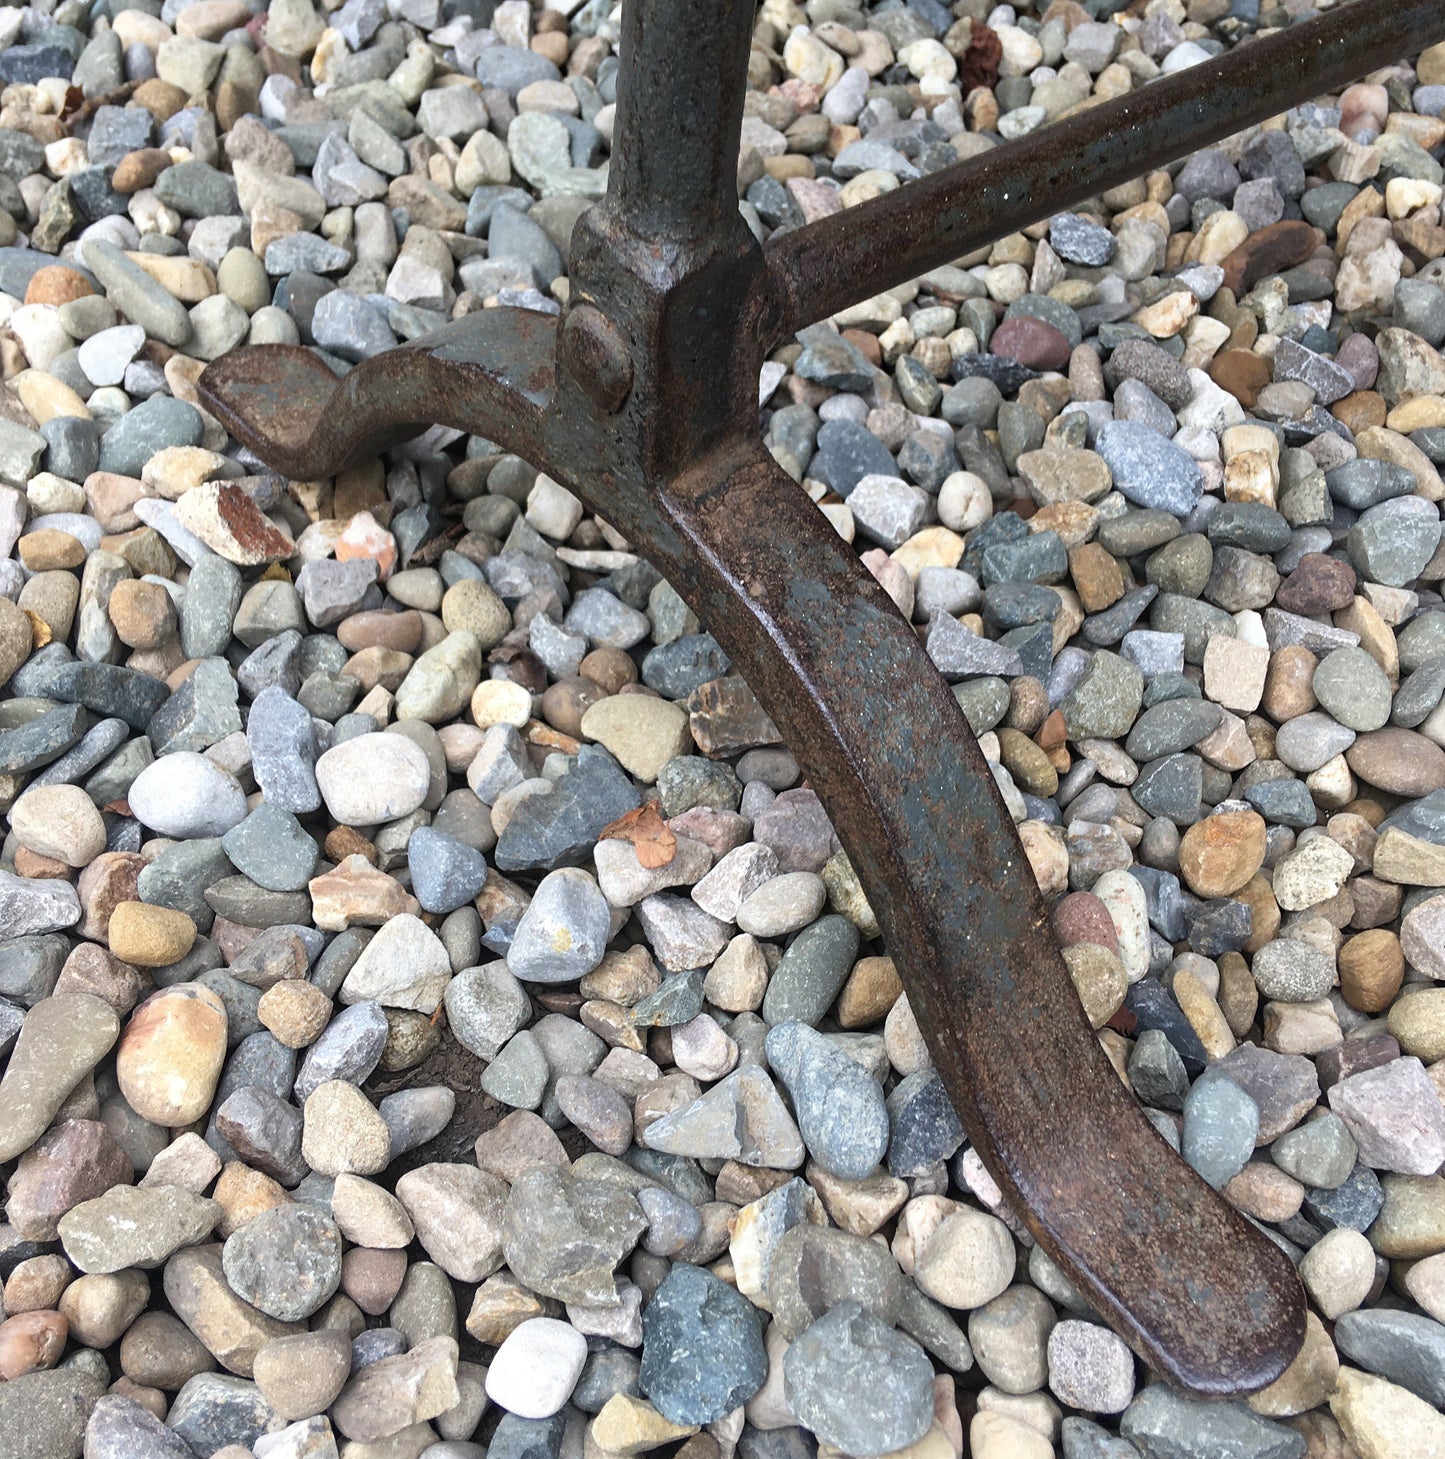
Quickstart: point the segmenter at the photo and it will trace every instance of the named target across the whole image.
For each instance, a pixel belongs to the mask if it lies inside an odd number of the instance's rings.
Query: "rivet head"
[[[630,394],[633,374],[630,354],[626,341],[613,323],[595,306],[581,302],[569,309],[562,330],[562,356],[564,364],[597,407],[608,414],[616,413]]]

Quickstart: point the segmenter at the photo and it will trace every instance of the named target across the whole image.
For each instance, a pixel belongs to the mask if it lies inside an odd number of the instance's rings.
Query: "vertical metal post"
[[[753,0],[694,0],[684,8],[669,0],[629,0],[623,9],[616,125],[606,211],[637,235],[686,249],[727,235],[737,216],[736,171],[749,50],[756,7]]]

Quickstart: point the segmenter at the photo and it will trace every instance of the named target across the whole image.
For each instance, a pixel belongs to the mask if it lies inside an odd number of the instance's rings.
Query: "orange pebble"
[[[375,559],[378,564],[380,581],[386,581],[396,563],[397,551],[395,540],[368,511],[360,511],[354,514],[335,544],[334,555],[337,562],[369,557]]]

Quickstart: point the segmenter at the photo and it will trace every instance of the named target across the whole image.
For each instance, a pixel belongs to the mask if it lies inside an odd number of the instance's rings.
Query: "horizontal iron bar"
[[[763,248],[779,314],[777,339],[1006,236],[1113,187],[1445,39],[1445,4],[1440,0],[1357,0],[1349,5],[1070,117],[1038,132],[937,172],[811,225],[771,238]]]

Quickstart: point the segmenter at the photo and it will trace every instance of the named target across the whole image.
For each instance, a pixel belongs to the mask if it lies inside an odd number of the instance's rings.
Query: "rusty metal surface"
[[[515,310],[486,310],[336,377],[306,349],[244,349],[209,366],[199,384],[206,403],[240,440],[289,476],[315,479],[436,421],[488,436],[565,484],[644,552],[710,627],[804,763],[868,892],[936,1063],[977,1152],[1038,1240],[1106,1320],[1157,1370],[1195,1394],[1243,1394],[1273,1381],[1298,1351],[1304,1333],[1304,1295],[1288,1257],[1185,1167],[1151,1127],[1108,1064],[1075,996],[1017,834],[960,709],[891,600],[757,439],[757,370],[780,333],[1055,210],[1069,201],[1245,123],[1233,106],[1279,108],[1445,35],[1445,6],[1434,0],[1361,0],[1349,9],[1353,59],[1340,56],[1339,15],[1293,28],[1281,44],[1250,46],[1224,64],[1214,91],[1186,104],[1172,81],[1130,98],[1139,123],[1116,147],[1070,123],[1076,155],[1051,138],[1035,171],[1016,147],[991,153],[1026,178],[1030,197],[969,204],[980,164],[968,163],[760,249],[737,214],[734,178],[753,0],[626,0],[614,162],[607,199],[580,219],[572,240],[570,307],[563,321]],[[996,170],[988,186],[1014,190]],[[671,43],[686,23],[689,45]]]

